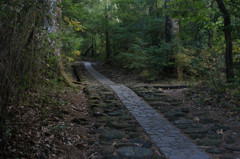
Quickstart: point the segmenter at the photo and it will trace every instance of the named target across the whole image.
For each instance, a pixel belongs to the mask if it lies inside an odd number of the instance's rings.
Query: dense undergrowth
[[[45,120],[49,114],[47,109],[55,109],[54,105],[60,104],[54,99],[54,95],[57,99],[59,94],[64,87],[65,90],[65,83],[71,84],[71,78],[65,72],[65,67],[69,69],[71,64],[68,59],[74,58],[74,56],[67,54],[63,46],[63,51],[61,51],[61,39],[65,42],[69,32],[71,32],[72,27],[66,26],[66,32],[62,33],[58,32],[60,24],[58,20],[60,16],[55,4],[49,3],[52,1],[45,1],[39,0],[35,1],[25,0],[20,1],[0,1],[0,35],[1,33],[0,42],[0,151],[1,156],[10,157],[7,153],[15,153],[9,151],[16,151],[16,144],[12,150],[11,144],[15,140],[14,137],[20,138],[23,143],[25,139],[18,135],[20,130],[24,133],[24,129],[31,125],[31,117],[24,118],[24,110],[27,114],[32,111],[32,116],[40,120],[38,124],[44,124],[40,122]],[[53,108],[49,108],[52,104]],[[73,50],[67,50],[71,52]],[[20,156],[23,154],[17,154]]]

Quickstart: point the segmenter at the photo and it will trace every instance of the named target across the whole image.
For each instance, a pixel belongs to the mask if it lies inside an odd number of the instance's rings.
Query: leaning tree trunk
[[[217,3],[220,10],[223,15],[224,19],[224,30],[226,45],[226,56],[225,54],[226,62],[226,71],[227,81],[230,82],[234,77],[233,67],[232,50],[232,44],[231,27],[230,29],[231,24],[231,20],[230,15],[223,1],[224,0],[216,0]]]

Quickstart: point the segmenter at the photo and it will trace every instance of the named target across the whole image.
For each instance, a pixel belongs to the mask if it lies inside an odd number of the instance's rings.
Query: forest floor
[[[42,91],[34,92],[29,92],[29,98],[22,100],[17,106],[13,105],[9,114],[12,118],[12,120],[9,126],[9,134],[7,144],[0,156],[1,159],[12,158],[27,158],[50,159],[48,158],[57,159],[84,159],[99,158],[98,149],[98,134],[94,126],[94,122],[84,93],[83,92],[83,86],[69,87],[60,82],[42,89]]]
[[[116,97],[112,91],[101,85],[82,68],[81,75],[82,85],[72,88],[65,86],[57,87],[53,86],[42,94],[31,92],[30,97],[18,104],[18,109],[11,108],[9,116],[13,116],[13,120],[9,125],[9,140],[2,158],[38,158],[42,159],[53,158],[69,158],[73,159],[77,158],[86,159],[102,158],[106,157],[111,158],[115,158],[121,153],[136,145],[141,148],[140,151],[153,155],[157,158],[164,158],[164,155],[156,147],[131,115]],[[188,135],[199,147],[207,151],[215,159],[239,159],[240,153],[240,121],[239,116],[236,112],[224,107],[220,107],[209,102],[203,102],[199,101],[199,91],[193,88],[175,89],[162,89],[159,85],[174,85],[175,82],[147,83],[138,80],[136,76],[128,75],[122,71],[106,65],[98,65],[94,67],[107,77],[115,82],[124,84],[130,88],[152,105],[155,110],[163,115],[184,133]],[[169,105],[160,107],[154,106],[154,101],[142,93],[150,94],[156,91],[161,91],[178,104]],[[117,105],[116,110],[105,106],[111,104]],[[96,104],[104,107],[105,111],[95,108]],[[183,111],[186,115],[180,117],[176,114]],[[122,123],[121,115],[128,123]],[[112,131],[112,129],[118,129],[118,131]],[[105,117],[100,115],[105,113]],[[176,121],[184,121],[181,123]],[[208,131],[204,131],[206,127]]]

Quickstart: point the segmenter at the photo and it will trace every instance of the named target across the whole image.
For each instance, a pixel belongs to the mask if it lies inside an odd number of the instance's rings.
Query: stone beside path
[[[210,158],[207,153],[204,152],[200,149],[194,144],[176,128],[172,126],[170,122],[169,122],[161,115],[157,112],[150,106],[133,92],[132,90],[125,86],[120,84],[116,84],[108,79],[92,68],[91,63],[85,62],[84,64],[86,68],[90,73],[94,77],[103,84],[108,86],[113,89],[116,94],[129,111],[131,113],[153,141],[168,159],[208,159]],[[121,155],[126,154],[131,154],[130,152],[136,152],[132,154],[138,155],[135,153],[142,151],[132,147],[125,147],[117,151]],[[151,153],[146,151],[145,153],[147,154]],[[127,157],[133,157],[131,156],[124,156]]]

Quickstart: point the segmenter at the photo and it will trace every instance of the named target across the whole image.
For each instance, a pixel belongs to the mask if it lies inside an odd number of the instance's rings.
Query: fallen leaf
[[[223,132],[224,134],[223,129],[219,129],[218,131],[217,129],[217,134],[223,134]]]
[[[195,118],[193,119],[195,122],[199,122],[201,120],[197,117],[193,117]]]

